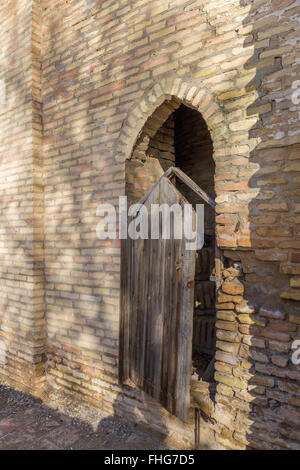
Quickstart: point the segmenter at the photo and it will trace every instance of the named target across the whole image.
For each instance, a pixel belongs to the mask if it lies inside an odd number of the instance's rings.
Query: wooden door
[[[122,240],[121,305],[120,350],[120,377],[122,384],[128,379],[163,405],[168,411],[182,419],[186,420],[190,402],[190,383],[192,363],[194,284],[196,252],[186,250],[186,238],[176,239],[174,235],[173,224],[171,224],[170,239],[154,239]],[[150,204],[178,204],[182,207],[187,202],[165,174],[143,201],[149,212],[149,227],[151,226],[150,215]],[[192,211],[193,227],[196,230],[196,213]],[[160,236],[162,227],[160,219]]]

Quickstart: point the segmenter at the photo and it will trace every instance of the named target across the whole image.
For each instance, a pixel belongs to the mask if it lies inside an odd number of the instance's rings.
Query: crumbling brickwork
[[[194,447],[193,409],[189,423],[180,422],[139,391],[118,383],[118,356],[120,281],[120,240],[101,241],[96,237],[97,208],[100,203],[118,204],[118,197],[127,193],[136,200],[153,185],[162,172],[156,151],[166,151],[172,162],[172,141],[166,137],[165,148],[161,147],[163,128],[172,130],[170,115],[182,104],[200,113],[209,130],[213,146],[217,243],[222,255],[222,281],[217,300],[217,347],[215,367],[216,393],[211,402],[204,394],[205,410],[215,421],[205,426],[209,437],[205,445],[211,448],[300,449],[300,369],[291,360],[293,340],[299,339],[300,309],[299,171],[300,137],[298,100],[292,99],[294,82],[299,79],[299,2],[294,0],[231,0],[227,2],[208,0],[73,0],[67,1],[8,0],[0,7],[1,31],[0,79],[6,82],[6,104],[0,104],[1,201],[0,352],[0,375],[8,382],[36,393],[42,384],[58,387],[94,404],[106,412],[126,416],[163,434],[167,442],[180,447]],[[138,163],[137,154],[146,156],[144,166]]]

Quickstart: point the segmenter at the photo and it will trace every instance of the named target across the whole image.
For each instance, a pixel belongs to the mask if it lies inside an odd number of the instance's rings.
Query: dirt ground
[[[87,424],[91,419],[84,421],[73,416],[80,413],[73,402],[65,400],[64,407],[70,409],[70,415],[59,412],[54,407],[61,404],[53,402],[50,407],[38,399],[17,391],[0,383],[0,450],[58,450],[71,449],[82,450],[86,449],[107,450],[158,450],[165,449],[164,445],[155,437],[137,428],[131,423],[112,417],[104,417],[92,411],[94,424]],[[90,413],[87,408],[86,413]]]

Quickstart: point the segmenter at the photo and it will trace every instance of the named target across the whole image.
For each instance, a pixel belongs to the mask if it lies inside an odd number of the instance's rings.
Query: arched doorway
[[[204,229],[205,237],[204,246],[197,254],[195,277],[194,308],[193,335],[193,372],[194,378],[212,379],[212,368],[207,372],[215,351],[215,317],[216,291],[215,256],[216,245],[215,226],[215,212],[209,205],[205,203],[204,222]],[[215,163],[213,159],[213,146],[209,130],[205,121],[199,112],[182,104],[174,113],[175,164],[214,200],[215,196],[214,183]],[[199,203],[197,196],[185,185],[179,182],[178,188],[188,201],[194,205]]]
[[[130,158],[126,163],[126,194],[128,198],[128,204],[139,202],[154,187],[166,170],[174,166],[180,169],[213,199],[215,198],[214,187],[214,176],[215,166],[213,158],[213,149],[211,137],[206,123],[201,114],[197,110],[185,105],[182,101],[176,98],[171,98],[158,107],[145,124],[137,139]],[[204,246],[197,254],[196,268],[193,275],[193,304],[190,312],[193,318],[193,335],[191,339],[192,363],[192,370],[185,370],[189,382],[192,374],[196,380],[213,380],[212,368],[215,346],[215,300],[216,286],[215,263],[215,215],[214,210],[209,204],[205,203],[205,216],[204,221],[205,241]],[[179,179],[175,184],[177,190],[192,205],[203,203],[191,189]],[[156,398],[164,405],[166,400],[159,391]],[[123,340],[121,338],[121,369],[125,361],[122,349]],[[148,391],[152,388],[144,386],[143,390]],[[136,341],[134,337],[127,343]],[[173,411],[177,416],[181,415]],[[171,412],[171,408],[166,406]]]

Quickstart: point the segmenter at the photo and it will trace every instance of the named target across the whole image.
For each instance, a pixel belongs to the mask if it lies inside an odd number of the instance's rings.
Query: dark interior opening
[[[204,204],[204,220],[205,242],[203,247],[197,254],[195,281],[194,319],[193,324],[193,368],[192,375],[196,378],[208,381],[213,380],[213,359],[215,351],[216,284],[215,269],[215,214],[213,209],[207,204],[199,200],[189,188],[179,182],[177,187],[191,204]],[[199,112],[182,105],[174,113],[174,124],[175,164],[182,170],[202,189],[213,199],[215,199],[214,182],[215,165],[213,158],[213,146],[209,130],[203,118]]]
[[[213,146],[209,130],[205,121],[199,112],[182,104],[177,99],[172,99],[156,110],[144,127],[138,138],[132,154],[132,158],[127,162],[126,192],[131,202],[137,202],[149,191],[160,177],[169,167],[174,166],[179,168],[185,173],[214,200],[215,198],[214,184],[215,164],[213,158]],[[216,287],[215,264],[216,255],[215,216],[214,209],[198,197],[183,183],[177,181],[177,188],[192,205],[204,204],[205,234],[205,245],[197,254],[197,258],[195,278],[195,297],[193,323],[193,364],[192,379],[208,382],[213,381],[213,359],[215,351]],[[156,131],[154,130],[155,124],[165,115],[165,123]]]

